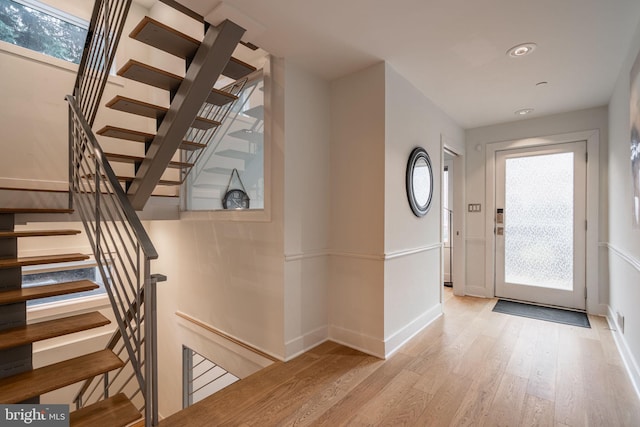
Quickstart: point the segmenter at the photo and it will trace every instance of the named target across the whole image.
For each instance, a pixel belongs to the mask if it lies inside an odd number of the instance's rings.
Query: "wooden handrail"
[[[280,360],[269,354],[256,348],[213,327],[180,311],[176,311],[176,315],[198,326],[231,342],[260,356],[273,362],[279,362]]]

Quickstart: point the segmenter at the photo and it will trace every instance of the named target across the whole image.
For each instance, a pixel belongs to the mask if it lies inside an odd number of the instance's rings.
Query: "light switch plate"
[[[469,204],[468,207],[468,212],[481,212],[481,204]]]

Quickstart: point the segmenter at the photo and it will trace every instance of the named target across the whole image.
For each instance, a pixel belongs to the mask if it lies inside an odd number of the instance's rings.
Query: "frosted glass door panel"
[[[505,281],[514,284],[546,287],[570,290],[573,286],[574,202],[574,153],[564,153],[506,159],[505,170]]]

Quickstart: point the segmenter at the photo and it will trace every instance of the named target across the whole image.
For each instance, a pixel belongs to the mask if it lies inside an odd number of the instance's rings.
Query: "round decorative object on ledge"
[[[429,156],[425,149],[421,147],[416,147],[412,152],[408,161],[406,173],[406,187],[409,203],[414,214],[419,217],[424,216],[428,211],[431,204],[433,193],[433,171]]]
[[[250,201],[240,177],[239,173],[235,167],[232,171],[226,191],[224,197],[222,201],[222,205],[224,209],[233,209],[237,210],[244,209],[249,209]],[[234,175],[237,176],[238,181],[242,189],[230,189]]]

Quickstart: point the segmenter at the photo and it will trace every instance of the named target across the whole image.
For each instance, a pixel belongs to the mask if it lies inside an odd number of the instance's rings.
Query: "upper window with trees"
[[[87,33],[88,23],[78,18],[44,4],[36,0],[0,0],[0,40],[57,58],[74,63],[79,64],[82,57],[83,49]]]

